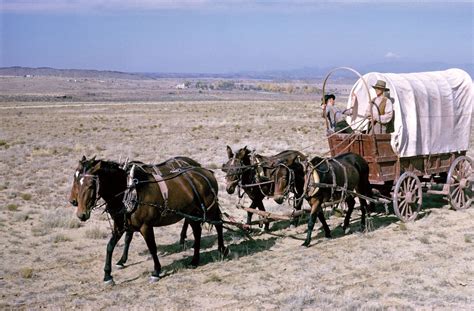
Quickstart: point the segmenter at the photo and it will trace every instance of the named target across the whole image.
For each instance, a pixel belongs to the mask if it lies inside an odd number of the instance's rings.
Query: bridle
[[[242,159],[238,159],[235,154],[234,154],[229,164],[225,164],[223,168],[227,171],[226,173],[226,177],[227,187],[235,186],[240,184],[243,175],[247,170],[251,169],[255,166],[253,165],[246,165],[244,164]],[[237,176],[236,180],[230,181],[229,181],[230,176]],[[237,159],[239,162],[237,166],[236,164]]]
[[[90,210],[91,211],[94,209],[99,207],[105,204],[106,203],[104,203],[99,206],[97,204],[98,202],[101,198],[99,193],[100,187],[99,177],[98,175],[90,174],[85,173],[85,169],[84,168],[84,173],[80,174],[78,174],[77,178],[79,178],[80,187],[82,187],[84,182],[84,178],[87,177],[91,178],[93,182],[91,186],[89,188],[93,186],[94,188],[94,195],[95,199],[93,204],[91,205]]]
[[[278,163],[275,168],[274,168],[272,173],[274,174],[274,180],[275,188],[278,183],[278,175],[277,173],[281,166],[282,167],[286,169],[288,173],[288,178],[286,186],[284,190],[281,195],[285,198],[288,196],[291,190],[294,186],[295,178],[295,174],[293,170],[289,168],[286,164],[282,163]]]

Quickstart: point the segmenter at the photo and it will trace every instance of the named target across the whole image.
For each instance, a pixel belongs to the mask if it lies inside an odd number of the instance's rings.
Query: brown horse
[[[273,196],[273,198],[278,204],[282,203],[289,192],[293,193],[297,199],[303,196],[304,182],[304,175],[303,166],[300,161],[306,161],[306,156],[297,151],[287,150],[270,157],[259,155],[252,156],[250,150],[245,147],[240,149],[234,154],[231,148],[227,146],[228,161],[222,166],[222,170],[226,173],[226,190],[229,194],[233,194],[237,186],[241,187],[252,201],[250,208],[257,208],[264,211],[263,198]],[[272,171],[279,167],[285,167],[295,174],[287,187],[281,191],[274,192],[274,182],[272,179]],[[296,202],[295,209],[300,210],[303,200],[301,199]],[[247,224],[251,224],[252,213],[248,212],[247,217]],[[265,229],[268,230],[269,224],[265,223]]]
[[[348,210],[344,220],[343,229],[346,233],[348,228],[351,215],[355,205],[354,195],[350,193],[354,191],[369,198],[372,194],[372,190],[369,181],[369,168],[367,163],[360,155],[352,153],[346,153],[330,159],[315,157],[308,163],[306,170],[305,179],[306,186],[305,196],[311,206],[311,210],[308,225],[307,236],[303,246],[309,246],[311,241],[311,236],[317,217],[321,222],[327,238],[332,237],[324,216],[322,205],[325,202],[336,202],[341,199],[345,199],[348,206]],[[361,228],[365,229],[365,220],[367,208],[367,204],[366,200],[359,197],[361,205]],[[280,187],[284,183],[279,183]],[[344,192],[348,189],[350,192]]]
[[[119,269],[124,268],[127,261],[130,244],[133,238],[133,231],[126,229],[123,225],[126,215],[126,211],[122,202],[123,198],[123,194],[126,189],[126,183],[122,182],[127,175],[126,171],[122,169],[126,163],[118,163],[111,161],[107,161],[101,160],[104,167],[109,167],[109,174],[113,175],[112,182],[107,184],[110,189],[110,193],[102,196],[106,204],[105,211],[112,213],[112,217],[114,221],[114,229],[107,248],[113,250],[123,234],[123,230],[125,230],[125,240],[123,253],[120,259],[116,264]],[[83,155],[75,172],[69,198],[69,202],[76,207],[78,206],[77,199],[81,179],[84,173],[98,163],[95,159],[95,157],[88,160]],[[170,165],[173,167],[180,166],[201,166],[199,163],[187,157],[175,157],[157,166]],[[186,233],[189,223],[185,219],[180,236],[180,244],[184,245],[186,237]],[[143,164],[143,162],[135,161],[128,162],[128,164]],[[107,266],[110,271],[110,262]],[[111,252],[109,256],[111,259]]]
[[[159,203],[143,205],[139,200],[137,209],[129,215],[122,201],[127,185],[127,173],[115,163],[95,160],[91,163],[87,163],[86,167],[90,167],[80,176],[77,198],[78,207],[77,216],[84,221],[89,218],[91,209],[95,206],[100,195],[107,203],[106,210],[111,216],[114,221],[114,230],[111,238],[107,246],[107,255],[104,269],[105,275],[103,280],[107,283],[114,283],[111,274],[111,261],[113,249],[125,230],[126,232],[140,231],[144,237],[154,260],[155,266],[152,276],[153,282],[159,279],[160,266],[156,252],[156,246],[153,233],[153,226],[157,226],[169,224],[166,217],[159,213],[160,209]],[[176,180],[183,179],[174,175],[167,183],[170,188],[170,198],[169,207],[182,203],[186,199],[190,209],[194,208],[195,203],[189,203],[189,188],[182,184],[176,184]],[[190,175],[192,181],[201,192],[205,188],[209,188],[208,183],[203,187],[201,182],[195,180],[196,174],[202,174],[211,181],[214,177],[210,171],[200,172],[203,168],[188,166],[186,174]],[[219,249],[223,252],[227,249],[223,246],[222,225],[216,224],[219,240]],[[200,236],[200,226],[196,226],[197,221],[193,220],[191,224],[195,230],[194,234]],[[171,170],[171,168],[162,169],[167,166],[166,162],[157,168],[163,171]],[[137,184],[136,190],[144,189],[145,184]],[[208,192],[214,192],[208,189],[205,198],[207,204],[209,200]],[[194,256],[192,264],[197,264],[199,257]],[[188,194],[186,198],[179,197],[181,192]],[[211,184],[217,189],[215,179]],[[195,241],[195,249],[199,247],[199,243]],[[174,211],[170,207],[170,215]],[[136,176],[132,179],[139,181]],[[217,202],[214,209],[218,209]],[[140,164],[134,164],[136,168]],[[154,184],[150,182],[148,186]],[[179,219],[184,218],[180,215]]]

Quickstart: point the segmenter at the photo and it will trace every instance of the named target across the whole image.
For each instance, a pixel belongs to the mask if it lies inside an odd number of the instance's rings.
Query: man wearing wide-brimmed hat
[[[393,120],[393,109],[392,100],[388,98],[383,94],[389,90],[386,86],[386,82],[382,80],[377,80],[376,84],[372,86],[375,90],[377,97],[373,99],[371,104],[372,110],[372,114],[374,121],[374,128],[369,131],[374,130],[376,134],[383,133],[387,133],[391,132],[391,124]],[[371,119],[370,106],[365,114],[369,120]]]

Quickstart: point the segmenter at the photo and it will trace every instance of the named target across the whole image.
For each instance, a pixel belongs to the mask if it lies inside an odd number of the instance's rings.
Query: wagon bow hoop
[[[339,67],[332,69],[326,76],[323,83],[322,92],[322,98],[323,104],[326,104],[325,97],[325,92],[326,84],[330,76],[335,72],[341,70],[346,70],[351,72],[357,75],[361,80],[363,82],[367,92],[369,100],[369,105],[372,101],[372,100],[367,82],[365,80],[361,74],[357,71],[356,70],[349,67]],[[372,109],[370,109],[371,121],[371,123],[372,129],[374,125]],[[329,128],[328,119],[325,117],[326,128],[328,129]],[[324,108],[324,116],[326,116],[326,108]]]

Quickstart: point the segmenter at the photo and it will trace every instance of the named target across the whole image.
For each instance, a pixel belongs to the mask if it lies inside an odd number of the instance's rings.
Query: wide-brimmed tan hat
[[[388,87],[387,89],[386,86],[386,82],[382,80],[377,80],[376,84],[372,86],[375,89],[383,89],[385,91],[389,91]]]

